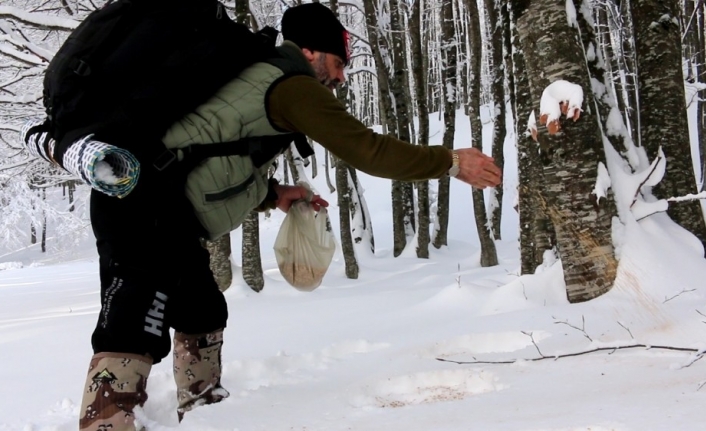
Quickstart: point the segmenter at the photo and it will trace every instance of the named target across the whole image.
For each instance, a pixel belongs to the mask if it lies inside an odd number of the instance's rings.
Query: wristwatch
[[[447,175],[450,177],[456,177],[460,172],[460,161],[458,153],[456,151],[452,151],[452,165],[450,169],[448,170]]]

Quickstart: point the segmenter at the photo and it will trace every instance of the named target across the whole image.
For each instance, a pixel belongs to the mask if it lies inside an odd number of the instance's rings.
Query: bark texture
[[[555,228],[558,252],[562,262],[569,302],[582,302],[596,297],[611,289],[618,268],[611,241],[611,219],[613,215],[592,193],[595,185],[598,162],[605,162],[601,136],[595,112],[586,62],[576,29],[569,26],[567,19],[567,1],[514,1],[512,5],[517,14],[517,28],[530,86],[530,91],[536,106],[545,88],[560,78],[584,88],[583,110],[579,121],[561,121],[561,130],[551,136],[543,127],[538,131],[545,182],[540,206],[553,222]]]
[[[340,233],[342,253],[344,257],[346,277],[350,279],[357,279],[359,271],[351,233],[351,216],[350,212],[351,202],[352,188],[349,183],[348,166],[345,162],[339,159],[336,166],[336,186],[338,191],[337,195],[339,211]]]
[[[224,291],[230,287],[233,278],[232,267],[230,258],[231,254],[231,246],[230,235],[225,235],[214,241],[207,241],[206,245],[210,255],[210,268],[213,274],[215,280],[220,290]]]
[[[245,281],[254,291],[259,292],[264,288],[264,279],[261,259],[259,235],[259,213],[255,212],[251,212],[242,225],[243,234],[242,243],[242,274]]]

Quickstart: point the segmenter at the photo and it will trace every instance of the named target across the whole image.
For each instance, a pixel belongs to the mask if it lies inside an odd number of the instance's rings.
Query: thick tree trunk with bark
[[[675,0],[632,0],[630,4],[635,33],[636,55],[638,73],[641,135],[641,141],[651,160],[657,157],[658,150],[661,146],[667,158],[666,174],[653,191],[658,198],[668,198],[697,192],[693,162],[691,154],[685,99],[681,52],[681,35],[679,23],[679,2]],[[706,245],[706,226],[699,201],[687,201],[670,206],[668,213],[673,220],[694,234]]]
[[[533,100],[538,102],[547,86],[558,79],[563,79],[584,88],[583,109],[579,121],[561,121],[559,133],[551,135],[543,127],[538,131],[545,182],[541,205],[554,224],[558,250],[562,263],[569,302],[586,301],[607,292],[612,286],[617,270],[617,262],[614,255],[611,237],[611,219],[613,215],[593,193],[596,181],[598,162],[605,162],[601,135],[595,115],[590,82],[582,49],[575,28],[570,27],[567,18],[567,4],[572,7],[574,2],[550,1],[512,1],[513,10],[517,15],[517,29],[524,57]]]
[[[543,255],[545,251],[555,246],[553,225],[540,204],[541,200],[540,191],[544,184],[544,176],[539,156],[539,146],[531,137],[528,130],[528,122],[533,109],[532,98],[521,48],[514,24],[511,38],[514,46],[512,61],[514,65],[513,73],[515,86],[514,108],[516,129],[519,179],[518,190],[518,206],[520,230],[521,274],[533,274],[538,266],[543,263]]]

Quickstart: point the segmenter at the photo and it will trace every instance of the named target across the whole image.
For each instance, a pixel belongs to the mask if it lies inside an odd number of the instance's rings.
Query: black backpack
[[[221,3],[216,0],[117,0],[90,14],[72,33],[48,66],[44,81],[44,103],[48,119],[42,127],[56,140],[54,159],[62,165],[64,151],[75,140],[88,134],[94,134],[96,139],[129,150],[143,163],[154,164],[160,170],[173,160],[161,142],[161,138],[170,125],[205,101],[242,70],[256,62],[277,56],[275,45],[277,31],[269,27],[257,33],[230,19]],[[242,154],[242,148],[233,152],[234,146],[215,144],[201,157],[210,157],[224,151],[230,154]]]

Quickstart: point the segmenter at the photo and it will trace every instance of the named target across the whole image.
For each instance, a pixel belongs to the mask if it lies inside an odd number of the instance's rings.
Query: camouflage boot
[[[94,355],[91,359],[80,412],[79,431],[98,431],[102,430],[119,431],[141,431],[143,427],[136,428],[133,410],[135,406],[143,406],[147,398],[145,387],[152,363],[150,358],[134,354],[104,352]]]
[[[221,371],[221,349],[223,337],[223,329],[208,334],[188,335],[179,332],[175,332],[174,343],[174,375],[177,387],[178,409],[179,422],[183,419],[184,413],[198,406],[216,403],[228,397],[229,393],[220,385]]]

